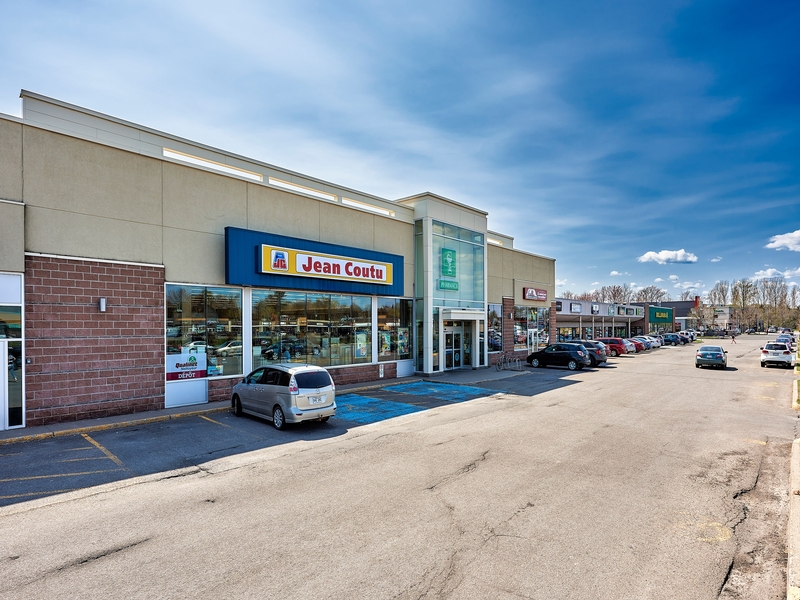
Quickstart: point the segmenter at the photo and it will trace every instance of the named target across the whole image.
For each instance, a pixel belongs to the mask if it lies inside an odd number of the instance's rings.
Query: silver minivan
[[[335,386],[327,370],[318,366],[294,364],[276,364],[258,368],[249,374],[233,388],[231,401],[232,409],[237,416],[245,413],[265,418],[272,421],[275,428],[281,430],[289,423],[296,423],[313,420],[325,422],[334,415],[337,407],[335,401]]]

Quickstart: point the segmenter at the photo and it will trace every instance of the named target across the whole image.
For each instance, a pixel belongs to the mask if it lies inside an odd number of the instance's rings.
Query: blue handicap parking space
[[[441,384],[422,381],[412,383],[389,386],[383,389],[389,392],[399,393],[417,396],[432,396],[450,402],[460,402],[497,393],[499,390],[488,390],[484,388],[472,386],[448,384]]]
[[[336,399],[337,407],[337,417],[362,424],[368,424],[411,413],[418,412],[425,409],[415,405],[374,398],[351,393],[342,395],[337,395]]]

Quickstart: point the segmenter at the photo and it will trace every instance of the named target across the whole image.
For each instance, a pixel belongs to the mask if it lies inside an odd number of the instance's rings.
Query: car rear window
[[[770,344],[766,344],[765,349],[770,350],[785,350],[787,349],[785,344],[779,344],[774,343]]]
[[[312,372],[307,372],[296,374],[295,377],[297,384],[299,388],[319,388],[326,387],[331,385],[331,379],[327,371],[314,371]]]

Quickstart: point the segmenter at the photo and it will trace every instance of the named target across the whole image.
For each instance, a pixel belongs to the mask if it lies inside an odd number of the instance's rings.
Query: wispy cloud
[[[720,262],[722,259],[723,258],[718,256],[709,260],[711,261],[709,262],[715,263]]]
[[[668,279],[674,282],[674,281],[678,281],[680,278],[676,275],[670,275]]]
[[[600,285],[600,282],[599,281],[595,281],[590,284],[591,286],[595,286]]]
[[[611,271],[609,275],[612,276],[619,276],[630,275],[630,273],[626,272],[621,272],[614,270],[612,271]]]
[[[655,278],[654,282],[657,283],[665,281],[662,278],[658,277],[659,278]]]
[[[663,250],[659,252],[650,251],[639,257],[637,260],[642,263],[649,262],[655,262],[659,264],[676,263],[695,263],[698,259],[696,255],[685,251],[685,249],[675,250],[676,251],[667,250]]]

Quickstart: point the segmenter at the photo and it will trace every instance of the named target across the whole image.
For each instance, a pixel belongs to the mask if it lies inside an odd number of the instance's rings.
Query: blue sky
[[[662,286],[675,298],[686,288],[706,293],[718,280],[783,275],[788,283],[800,284],[800,45],[797,41],[800,3],[778,1],[632,2],[376,1],[208,2],[204,1],[62,2],[0,0],[6,26],[0,41],[0,112],[20,115],[19,89],[29,90],[390,199],[430,191],[490,212],[489,228],[513,236],[517,248],[556,258],[558,291],[583,292],[603,285]]]

